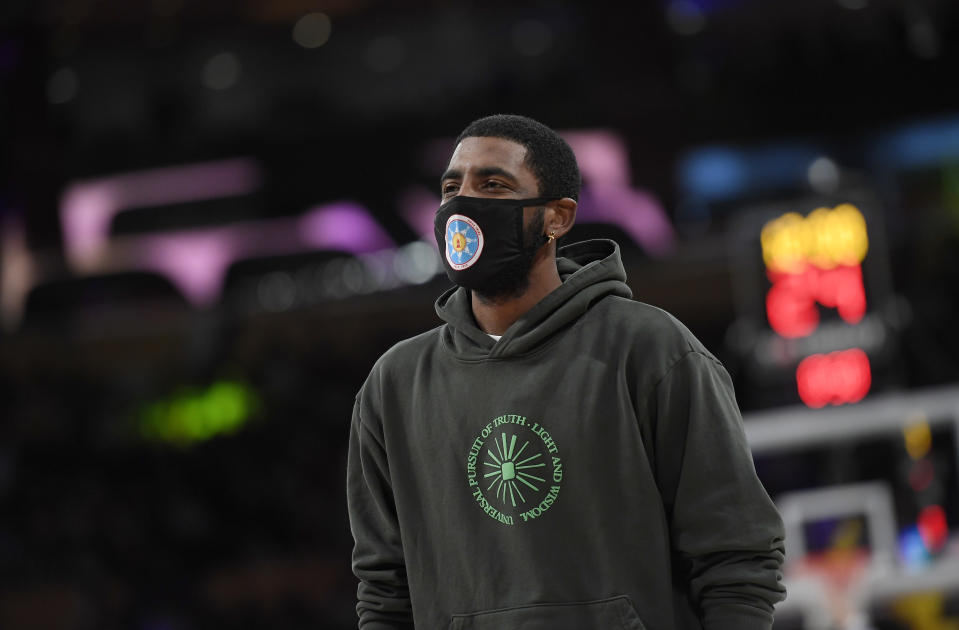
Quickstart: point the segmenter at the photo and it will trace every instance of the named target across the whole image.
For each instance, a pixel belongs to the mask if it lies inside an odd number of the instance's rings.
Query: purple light
[[[230,234],[228,228],[201,232],[183,232],[129,238],[137,243],[131,250],[132,254],[125,267],[132,266],[162,273],[169,278],[192,303],[202,305],[212,304],[220,292],[226,271],[237,255],[239,242],[235,235]]]
[[[424,186],[412,186],[404,191],[399,200],[400,213],[417,234],[424,240],[430,243],[434,242],[434,216],[441,203],[439,197],[431,192]]]
[[[602,221],[618,225],[652,256],[661,256],[667,254],[673,249],[675,242],[675,233],[660,204],[653,196],[639,190],[629,189],[594,190],[584,187],[577,213],[577,222]]]
[[[592,131],[564,132],[562,136],[574,151],[584,181],[588,181],[591,188],[598,190],[630,188],[630,168],[627,148],[619,135],[604,130]]]
[[[349,202],[339,202],[318,207],[301,216],[243,223],[210,228],[113,238],[97,258],[86,262],[83,272],[94,273],[133,269],[156,272],[166,276],[195,305],[210,305],[219,297],[226,272],[231,264],[242,259],[313,251],[318,248],[342,250],[354,254],[367,253],[393,247],[393,242],[362,205]]]
[[[609,131],[581,131],[562,134],[574,151],[585,184],[577,212],[577,221],[603,221],[618,225],[652,256],[663,256],[673,249],[675,242],[675,233],[660,203],[651,194],[631,187],[628,152],[625,144],[619,136]]]
[[[72,263],[82,268],[92,263],[100,255],[108,240],[111,221],[121,211],[131,208],[170,204],[247,194],[260,187],[260,169],[252,159],[235,159],[148,170],[75,183],[69,186],[62,196],[60,214],[66,254]]]
[[[370,215],[366,209],[359,204],[344,201],[317,207],[304,214],[299,220],[298,229],[305,243],[317,248],[346,250],[354,254],[374,252],[394,246],[393,241]]]

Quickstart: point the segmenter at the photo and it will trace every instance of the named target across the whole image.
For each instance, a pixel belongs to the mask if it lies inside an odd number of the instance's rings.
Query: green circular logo
[[[471,445],[467,457],[467,482],[474,499],[488,517],[509,526],[535,519],[543,515],[557,500],[563,476],[563,465],[557,445],[544,426],[519,415],[507,414],[493,419],[484,426]]]

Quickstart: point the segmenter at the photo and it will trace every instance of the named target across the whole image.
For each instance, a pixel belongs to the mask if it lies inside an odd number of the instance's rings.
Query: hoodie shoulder
[[[359,422],[376,435],[381,435],[384,430],[384,410],[391,408],[390,402],[397,400],[397,396],[410,389],[416,374],[424,364],[428,363],[443,327],[439,326],[433,329],[396,343],[375,362],[368,376],[356,394],[354,405],[354,422]]]
[[[361,390],[361,394],[371,386],[382,387],[386,381],[394,383],[405,374],[411,373],[416,365],[423,361],[435,347],[439,340],[444,324],[432,329],[398,342],[381,355],[374,364],[368,377]]]
[[[684,324],[665,310],[636,300],[615,296],[611,296],[602,301],[603,315],[620,339],[627,340],[633,350],[666,366],[671,365],[690,352],[702,354],[712,360],[717,360]]]

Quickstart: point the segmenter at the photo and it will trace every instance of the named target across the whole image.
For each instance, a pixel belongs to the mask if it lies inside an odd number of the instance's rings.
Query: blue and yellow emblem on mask
[[[451,215],[446,224],[446,259],[450,266],[456,270],[466,269],[473,265],[480,257],[484,244],[482,232],[476,223],[465,215]]]

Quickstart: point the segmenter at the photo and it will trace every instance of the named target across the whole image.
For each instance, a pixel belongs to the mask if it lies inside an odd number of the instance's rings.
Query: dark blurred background
[[[439,180],[456,135],[470,120],[491,113],[523,113],[562,131],[576,151],[585,178],[578,225],[568,239],[613,238],[621,244],[634,296],[676,314],[723,361],[733,376],[762,479],[777,502],[801,506],[806,564],[864,558],[874,569],[883,550],[869,509],[826,513],[819,490],[877,481],[892,498],[895,556],[880,576],[907,576],[860,605],[873,628],[946,628],[959,584],[951,533],[959,521],[957,431],[959,400],[959,5],[953,0],[649,0],[644,2],[285,0],[5,0],[0,12],[0,628],[33,629],[136,628],[146,630],[356,627],[343,476],[352,399],[376,358],[396,341],[438,325],[432,302],[447,286],[431,237]],[[781,266],[760,235],[786,213],[843,255],[822,264],[800,243],[807,276]],[[852,627],[850,618],[797,581],[794,611],[785,608],[777,628]],[[833,234],[868,236],[868,249],[851,258]],[[786,250],[804,238],[784,228]],[[917,593],[916,575],[938,576]]]

